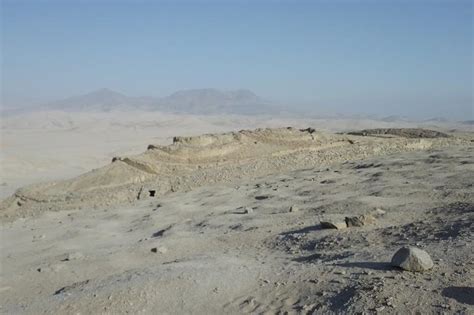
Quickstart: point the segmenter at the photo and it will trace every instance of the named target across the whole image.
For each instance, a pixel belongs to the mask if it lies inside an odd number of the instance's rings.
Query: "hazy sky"
[[[473,16],[472,1],[441,0],[413,1],[288,1],[84,1],[2,0],[2,77],[3,103],[24,105],[79,94],[103,87],[107,87],[131,95],[145,95],[162,96],[180,89],[210,87],[225,89],[247,88],[264,97],[285,102],[312,104],[314,108],[337,112],[415,115],[422,117],[440,116],[473,119]]]

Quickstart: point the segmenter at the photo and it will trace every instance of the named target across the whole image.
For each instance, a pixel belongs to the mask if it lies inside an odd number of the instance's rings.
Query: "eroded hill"
[[[72,209],[86,207],[95,207],[130,203],[140,199],[157,197],[171,192],[186,191],[192,188],[217,183],[230,182],[244,178],[253,178],[285,171],[309,168],[339,162],[359,159],[399,152],[429,149],[453,145],[468,146],[472,144],[469,140],[453,137],[437,132],[419,129],[399,130],[384,137],[379,137],[380,132],[363,131],[355,134],[332,134],[319,132],[311,128],[299,129],[289,128],[246,130],[221,134],[210,134],[193,137],[175,137],[172,144],[167,146],[149,145],[147,152],[135,156],[115,157],[109,165],[94,170],[72,179],[21,188],[12,196],[3,201],[0,207],[2,217],[12,218],[37,214],[47,210]]]

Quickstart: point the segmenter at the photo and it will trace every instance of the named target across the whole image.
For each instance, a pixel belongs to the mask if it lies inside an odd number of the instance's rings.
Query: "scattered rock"
[[[253,209],[254,208],[249,207],[247,207],[245,208],[243,213],[246,214],[250,214],[254,212]]]
[[[37,242],[37,241],[45,239],[46,236],[44,235],[37,235],[33,236],[32,242]]]
[[[385,308],[385,306],[381,306],[376,308],[375,309],[376,312],[380,312],[384,310]]]
[[[301,132],[307,132],[311,134],[315,133],[317,131],[313,128],[309,127],[305,129],[300,129]]]
[[[386,212],[386,211],[383,210],[379,208],[377,208],[374,212],[375,215],[377,216],[381,216],[387,213]]]
[[[303,308],[303,310],[308,312],[313,310],[316,306],[318,304],[314,303],[312,304],[307,304],[303,305],[302,310]]]
[[[289,209],[289,212],[298,212],[300,210],[296,205],[292,205]]]
[[[82,253],[78,252],[75,252],[67,254],[65,259],[64,260],[66,261],[79,260],[84,258],[84,255]]]
[[[363,164],[359,164],[354,167],[354,169],[358,169],[375,168],[381,166],[381,164],[369,163],[361,163]]]
[[[399,267],[405,270],[410,271],[418,272],[425,271],[432,268],[434,264],[427,252],[421,249],[414,247],[402,247],[396,252],[392,258],[391,263],[394,266]]]
[[[331,229],[343,229],[347,228],[347,226],[346,222],[342,221],[321,221],[320,223],[322,228]]]
[[[157,250],[154,252],[158,252],[162,254],[166,254],[168,251],[169,250],[165,247],[162,246],[155,249]]]
[[[359,227],[367,225],[374,224],[376,220],[375,219],[373,216],[369,215],[363,215],[359,216],[351,217],[346,217],[345,220],[347,227]]]
[[[151,252],[155,253],[159,253],[163,254],[167,253],[168,249],[167,248],[162,246],[163,247],[157,247],[151,248]]]
[[[90,281],[91,280],[86,280],[84,281],[78,282],[68,286],[63,287],[58,290],[55,291],[53,295],[64,294],[70,295],[70,293],[68,291],[87,285]]]
[[[165,233],[166,232],[170,230],[173,226],[174,225],[169,225],[169,226],[152,234],[152,236],[153,238],[162,237]]]
[[[336,182],[335,180],[331,179],[327,179],[320,182],[322,184],[332,184]]]

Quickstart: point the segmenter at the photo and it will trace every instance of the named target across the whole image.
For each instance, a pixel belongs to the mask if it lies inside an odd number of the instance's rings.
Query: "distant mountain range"
[[[162,98],[144,97],[132,97],[107,89],[101,89],[93,92],[56,101],[45,104],[43,108],[73,111],[102,111],[123,110],[140,109],[182,113],[201,114],[257,114],[274,113],[277,108],[269,102],[264,100],[251,91],[242,89],[229,91],[223,91],[215,89],[204,89],[182,90]]]
[[[105,88],[82,95],[76,96],[44,104],[43,107],[54,109],[77,111],[93,110],[94,111],[109,111],[117,109],[134,108],[147,106],[153,103],[153,98],[135,97],[130,97],[120,93]]]
[[[198,114],[226,114],[249,115],[278,115],[288,117],[300,117],[326,119],[369,119],[385,123],[408,123],[417,121],[426,124],[449,124],[451,120],[441,117],[436,117],[425,120],[418,120],[404,116],[395,115],[382,117],[376,115],[358,114],[323,114],[318,111],[318,106],[314,106],[291,104],[283,104],[266,100],[260,97],[250,90],[242,89],[225,91],[212,88],[180,90],[165,97],[133,97],[108,89],[104,88],[89,93],[47,103],[40,106],[13,108],[0,108],[1,115],[14,115],[36,110],[57,110],[69,112],[91,111],[96,112],[125,111],[136,110],[170,112],[171,113]],[[474,125],[472,120],[457,122],[466,125]]]

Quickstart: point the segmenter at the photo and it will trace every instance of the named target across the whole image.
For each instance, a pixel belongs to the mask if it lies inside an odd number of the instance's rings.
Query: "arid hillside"
[[[172,145],[149,145],[146,152],[134,156],[114,157],[109,165],[96,169],[72,179],[34,185],[19,189],[2,203],[0,215],[8,217],[15,217],[36,214],[46,210],[71,209],[126,204],[145,198],[161,196],[170,192],[187,191],[193,188],[216,183],[232,182],[239,179],[251,178],[293,170],[322,166],[334,163],[360,159],[399,152],[432,149],[455,145],[472,145],[466,137],[452,136],[439,132],[416,129],[397,129],[403,132],[396,132],[373,135],[365,131],[360,134],[333,134],[317,131],[313,128],[299,129],[289,128],[246,130],[221,134],[211,134],[189,137],[174,137]]]
[[[473,313],[474,159],[474,146],[469,134],[439,134],[433,139],[431,131],[413,130],[392,130],[390,134],[365,130],[363,135],[330,134],[311,129],[280,128],[176,138],[171,146],[151,145],[144,154],[116,157],[109,165],[72,179],[24,188],[2,204],[1,243],[2,263],[1,312],[8,314],[71,314],[84,313],[128,314],[184,313],[191,314],[305,314],[338,313],[393,314]],[[421,272],[402,270],[391,258],[406,245],[422,250],[427,261]]]

